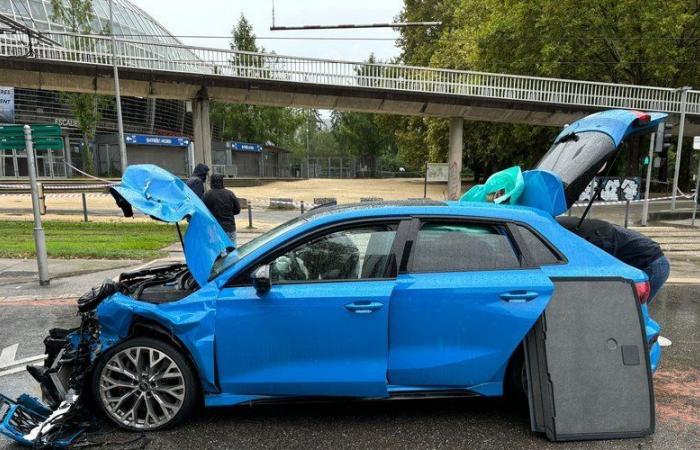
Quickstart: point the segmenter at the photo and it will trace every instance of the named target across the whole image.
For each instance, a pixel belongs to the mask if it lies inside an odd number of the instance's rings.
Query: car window
[[[562,260],[544,241],[528,228],[521,225],[516,225],[522,238],[524,243],[528,248],[534,260],[535,265],[557,264]]]
[[[416,240],[412,266],[412,272],[437,272],[499,269],[520,268],[519,259],[504,228],[497,226],[480,224],[437,222],[424,223],[419,231]]]
[[[214,263],[211,271],[210,279],[214,278],[228,269],[245,256],[276,238],[289,231],[300,226],[306,222],[302,215],[280,225],[240,246],[230,253],[221,255]]]
[[[271,278],[273,282],[290,282],[332,280],[351,280],[384,278],[396,232],[396,224],[367,226],[332,232],[302,244],[276,258],[271,264]]]

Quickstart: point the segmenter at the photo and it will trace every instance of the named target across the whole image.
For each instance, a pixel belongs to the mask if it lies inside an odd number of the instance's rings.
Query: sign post
[[[699,193],[700,183],[700,152],[698,152],[698,171],[696,175],[695,195],[694,199],[691,226],[695,226],[695,222],[696,214],[700,192]],[[700,150],[700,136],[695,136],[693,140],[693,149],[697,151]]]
[[[49,284],[48,266],[48,262],[44,231],[42,225],[40,214],[40,208],[35,163],[35,157],[33,144],[31,127],[25,124],[24,129],[25,148],[27,155],[27,162],[30,182],[32,206],[34,219],[34,234],[39,276],[40,285],[44,286]]]

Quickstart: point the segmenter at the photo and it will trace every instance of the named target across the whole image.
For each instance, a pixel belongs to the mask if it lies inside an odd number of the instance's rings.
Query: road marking
[[[16,355],[19,343],[4,348],[0,353],[0,377],[22,372],[25,370],[25,365],[32,362],[43,361],[48,356],[44,355],[38,355],[15,360]]]
[[[0,368],[4,367],[14,361],[19,344],[15,344],[10,346],[9,346],[2,349],[2,352],[0,352]]]

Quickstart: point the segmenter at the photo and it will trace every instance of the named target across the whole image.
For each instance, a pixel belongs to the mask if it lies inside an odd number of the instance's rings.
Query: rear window
[[[573,203],[588,185],[595,175],[604,168],[605,163],[612,157],[616,150],[614,142],[610,136],[601,132],[584,132],[554,144],[536,166],[537,169],[552,171],[559,175],[565,186],[565,191],[568,204]]]
[[[562,261],[562,260],[544,241],[528,228],[520,225],[516,225],[523,240],[525,245],[528,247],[536,265],[541,265],[556,264]]]
[[[466,223],[430,222],[423,225],[417,235],[412,266],[412,272],[440,272],[520,268],[518,257],[505,230],[500,226]]]

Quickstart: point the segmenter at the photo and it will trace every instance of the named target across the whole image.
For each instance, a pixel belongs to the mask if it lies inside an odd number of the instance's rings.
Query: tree
[[[95,94],[75,93],[61,93],[61,99],[68,104],[81,132],[83,139],[83,144],[81,152],[82,169],[88,173],[95,173],[90,143],[94,138],[97,126],[102,117],[102,111],[112,102],[111,98]],[[52,12],[52,20],[63,24],[70,32],[78,34],[88,34],[92,32],[92,24],[94,16],[92,0],[51,0]],[[77,41],[69,36],[66,41],[67,45],[77,47]]]
[[[407,64],[504,73],[674,87],[685,85],[700,86],[700,44],[700,3],[696,0],[557,0],[517,0],[505,2],[501,0],[405,0],[400,20],[441,20],[444,26],[434,29],[407,28],[401,30],[401,61]],[[518,162],[533,161],[546,150],[558,130],[542,127],[486,123],[465,122],[465,165],[475,170],[495,170]],[[431,159],[447,151],[440,131],[445,125],[441,119],[423,119],[427,133],[422,128],[424,146],[430,149]],[[620,171],[636,172],[639,144],[633,142]],[[415,144],[410,150],[418,155],[422,150]],[[421,142],[420,135],[408,141]],[[412,133],[411,129],[405,128],[400,133]]]
[[[267,107],[243,104],[227,104],[213,101],[211,108],[212,123],[222,125],[221,135],[224,140],[234,140],[261,143],[271,142],[277,145],[294,150],[298,145],[296,133],[304,122],[304,115],[300,109],[292,108]],[[232,39],[230,46],[232,50],[251,52],[261,52],[265,49],[257,46],[252,26],[242,14],[232,30]],[[246,76],[248,71],[256,71],[265,70],[266,61],[258,57],[234,55],[231,60],[231,64],[240,76]]]

